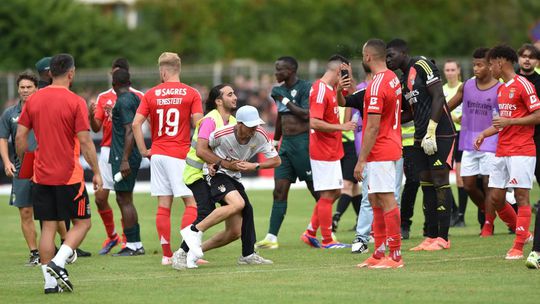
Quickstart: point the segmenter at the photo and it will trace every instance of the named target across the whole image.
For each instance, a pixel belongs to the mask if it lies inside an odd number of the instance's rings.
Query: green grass
[[[147,254],[141,257],[116,258],[96,255],[104,238],[104,228],[94,206],[93,227],[81,247],[94,253],[91,258],[81,258],[68,267],[75,289],[74,294],[44,295],[41,269],[24,267],[28,252],[19,227],[18,211],[5,203],[0,206],[2,225],[0,232],[0,303],[231,303],[255,302],[260,303],[430,303],[538,303],[540,298],[540,272],[526,269],[523,261],[504,261],[503,256],[512,244],[513,236],[507,234],[504,225],[497,219],[495,237],[480,240],[475,217],[476,208],[470,201],[466,221],[468,227],[451,229],[452,248],[448,251],[432,253],[424,252],[413,253],[407,250],[421,241],[420,226],[423,221],[419,202],[417,203],[411,239],[403,242],[403,255],[407,266],[399,270],[377,270],[359,269],[354,266],[368,255],[352,255],[348,249],[334,250],[318,250],[309,248],[299,240],[311,214],[313,203],[308,191],[293,190],[290,194],[289,208],[280,235],[280,250],[259,251],[264,257],[272,259],[275,264],[268,266],[237,266],[236,261],[240,253],[240,242],[206,253],[205,257],[211,263],[194,270],[178,271],[160,265],[161,252],[155,227],[156,200],[147,195],[137,195],[136,200],[143,241]],[[250,191],[249,195],[254,206],[259,241],[265,235],[271,206],[271,191]],[[339,240],[349,242],[355,234],[346,230],[354,225],[352,207],[344,216],[337,234]],[[173,249],[178,248],[180,236],[177,229],[183,209],[180,203],[175,203],[173,210]],[[206,238],[222,227],[220,226],[206,233]],[[118,224],[120,213],[115,205],[115,216]],[[2,202],[8,201],[4,195]],[[527,244],[526,253],[531,248]]]

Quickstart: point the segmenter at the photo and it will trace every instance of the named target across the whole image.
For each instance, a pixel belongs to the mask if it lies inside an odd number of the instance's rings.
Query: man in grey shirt
[[[11,137],[11,147],[15,152],[15,139],[19,117],[27,98],[37,90],[38,80],[36,76],[30,73],[20,73],[16,82],[20,99],[18,103],[6,109],[0,119],[0,154],[4,167],[5,175],[12,178],[12,189],[9,204],[13,206],[18,207],[20,215],[22,232],[30,252],[29,259],[25,266],[35,266],[40,264],[36,238],[36,232],[33,219],[33,207],[31,197],[31,179],[19,179],[18,175],[21,167],[21,161],[14,152],[13,163],[9,155],[8,142]],[[36,147],[36,142],[33,130],[28,137],[29,146],[28,151],[34,151]]]
[[[210,186],[211,194],[214,200],[224,202],[223,207],[215,209],[210,215],[196,225],[188,226],[181,231],[182,236],[190,249],[187,255],[187,268],[197,268],[195,261],[203,256],[203,251],[201,247],[202,234],[211,227],[226,220],[226,229],[235,231],[240,235],[242,221],[253,221],[253,218],[242,218],[242,209],[250,204],[249,199],[240,181],[241,172],[252,171],[269,168],[274,168],[280,165],[281,161],[267,134],[259,125],[265,124],[259,116],[257,109],[252,106],[242,106],[236,113],[237,124],[222,128],[211,133],[209,140],[209,147],[218,158],[211,160],[206,160],[208,164],[208,171],[207,180]],[[249,264],[272,264],[272,261],[262,258],[254,251],[247,256],[243,256],[238,259],[238,264],[242,265]],[[239,171],[228,170],[220,166],[222,160],[235,162]],[[267,159],[262,163],[249,162],[257,153],[263,153]],[[254,247],[256,238],[254,229],[250,234],[251,241]]]

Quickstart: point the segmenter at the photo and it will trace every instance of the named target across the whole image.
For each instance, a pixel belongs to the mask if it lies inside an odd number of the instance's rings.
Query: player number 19
[[[163,133],[163,128],[166,135],[171,136],[175,136],[178,134],[178,130],[180,114],[178,109],[174,108],[170,108],[165,111],[165,109],[157,109],[157,113],[159,117],[159,123],[158,136],[161,136]]]

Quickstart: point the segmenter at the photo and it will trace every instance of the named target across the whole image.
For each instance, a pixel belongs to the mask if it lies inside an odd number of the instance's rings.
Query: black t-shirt
[[[534,85],[536,92],[537,96],[538,95],[540,94],[540,74],[536,72],[531,73],[533,74],[528,75],[524,75],[518,72],[518,74],[524,77]],[[534,136],[540,139],[540,124],[535,125],[535,129]]]
[[[413,57],[410,62],[407,70],[403,75],[401,80],[403,96],[412,108],[415,131],[414,137],[417,142],[422,140],[426,133],[428,124],[431,117],[432,105],[432,98],[428,91],[430,86],[442,81],[439,71],[435,64],[425,57],[420,56],[418,57]],[[455,130],[446,101],[443,105],[443,112],[441,115],[436,132],[437,137],[455,137]]]

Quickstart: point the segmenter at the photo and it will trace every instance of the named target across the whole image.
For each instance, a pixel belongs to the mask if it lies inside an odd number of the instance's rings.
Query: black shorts
[[[459,145],[459,140],[460,132],[458,131],[457,130],[456,135],[454,147],[454,151],[455,161],[457,163],[461,163],[463,152],[458,149]]]
[[[343,142],[344,155],[342,159],[340,160],[343,178],[344,179],[355,183],[359,182],[354,178],[354,169],[356,165],[358,159],[354,142],[353,141],[349,142]]]
[[[456,140],[452,137],[448,138],[437,138],[437,152],[432,155],[427,155],[421,147],[419,143],[415,142],[411,155],[412,157],[412,161],[417,172],[430,171],[435,170],[439,170],[444,168],[451,169],[453,166],[453,156],[455,141]]]
[[[227,203],[223,199],[228,193],[234,191],[238,191],[246,203],[249,203],[249,200],[242,184],[234,179],[225,174],[217,174],[212,177],[207,179],[210,185],[210,190],[211,196],[214,201],[219,202],[223,205]]]
[[[204,179],[200,179],[187,186],[192,192],[197,205],[197,210],[198,214],[196,222],[193,223],[196,224],[201,221],[209,215],[215,208],[215,201],[211,198],[210,187]]]
[[[91,217],[89,201],[88,195],[84,183],[76,183],[78,184],[53,186],[48,185],[34,184],[32,188],[32,192],[34,211],[34,216],[36,220],[55,221],[74,219],[87,219]]]

